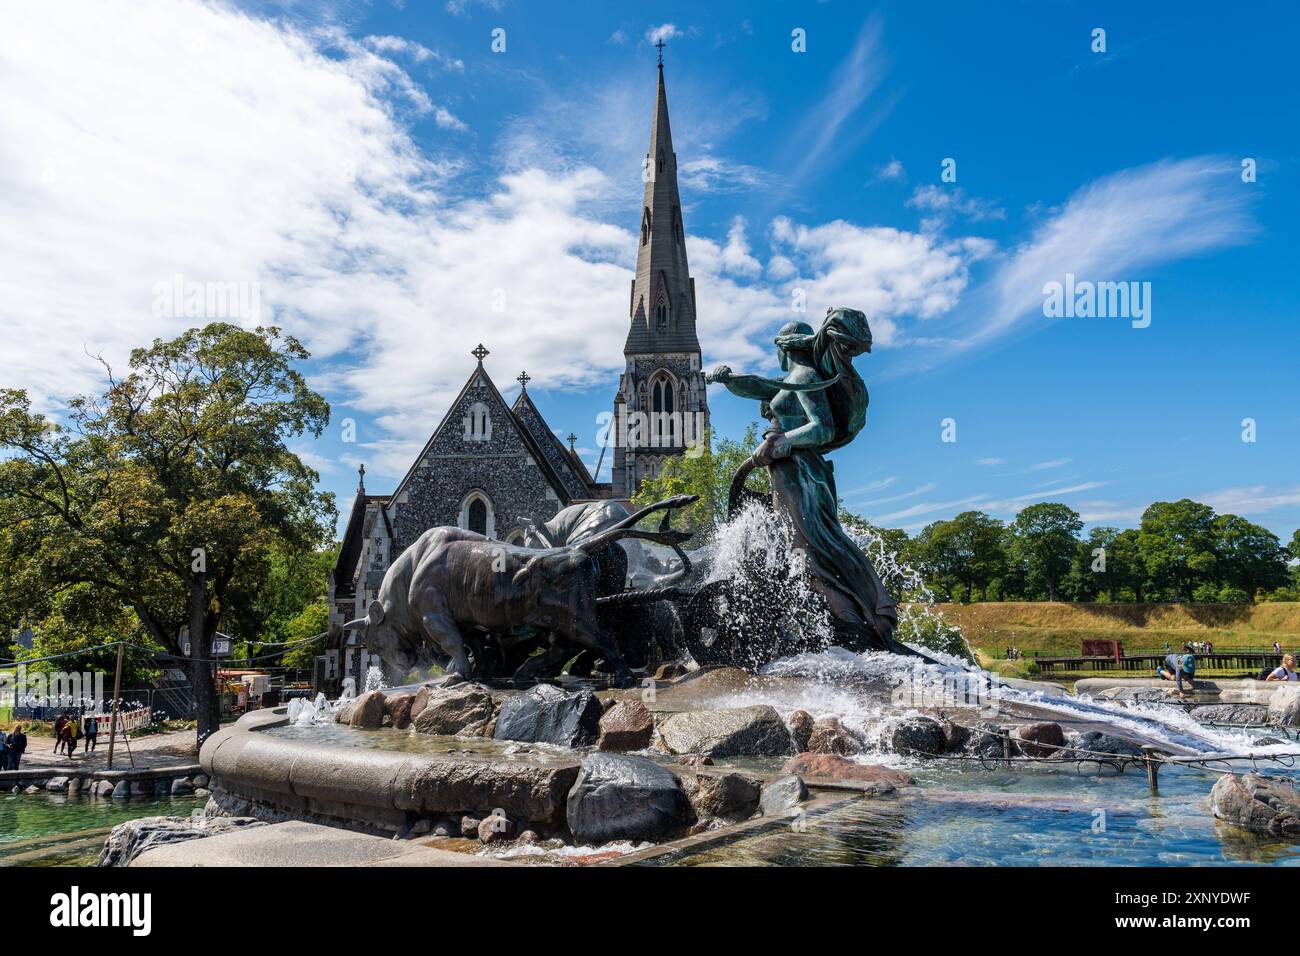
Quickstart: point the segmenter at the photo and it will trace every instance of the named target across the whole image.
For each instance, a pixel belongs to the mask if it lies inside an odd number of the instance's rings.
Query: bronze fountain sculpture
[[[791,553],[780,560],[800,559],[795,576],[777,580],[755,565],[742,565],[732,576],[699,584],[700,573],[681,547],[692,535],[670,527],[672,513],[696,499],[679,494],[631,514],[615,502],[591,502],[566,509],[547,522],[532,525],[524,545],[509,545],[453,526],[429,529],[391,565],[366,616],[344,626],[365,629],[365,644],[384,659],[387,679],[398,682],[434,663],[467,679],[511,678],[518,686],[556,677],[567,667],[572,675],[602,671],[624,687],[634,680],[631,668],[646,668],[689,651],[697,663],[757,666],[783,655],[833,644],[851,649],[917,654],[893,637],[898,618],[895,602],[867,557],[840,526],[833,468],[824,455],[851,442],[864,426],[869,395],[851,360],[872,347],[866,315],[853,309],[831,309],[819,330],[801,321],[786,324],[775,340],[784,378],[736,375],[723,365],[707,377],[739,396],[757,400],[770,423],[762,442],[733,480],[728,508],[732,519],[747,502],[758,501],[788,527]],[[645,539],[674,549],[681,567],[647,590],[626,588],[627,557],[618,540]],[[795,577],[818,599],[830,632],[813,639],[789,613],[794,598],[783,592]],[[748,475],[763,466],[771,479],[771,500],[744,487]],[[657,531],[637,529],[642,519],[663,512]]]

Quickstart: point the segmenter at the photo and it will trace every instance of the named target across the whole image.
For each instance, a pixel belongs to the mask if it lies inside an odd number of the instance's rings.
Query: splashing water
[[[371,665],[367,670],[365,681],[365,690],[368,692],[374,690],[387,688],[388,684],[385,679],[382,667],[375,665]]]

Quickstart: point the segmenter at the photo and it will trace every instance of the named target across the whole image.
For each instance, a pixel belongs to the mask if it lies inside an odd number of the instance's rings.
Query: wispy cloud
[[[1062,457],[1043,461],[1032,464],[1029,468],[1030,471],[1038,471],[1058,468],[1070,463],[1074,459],[1067,457]]]

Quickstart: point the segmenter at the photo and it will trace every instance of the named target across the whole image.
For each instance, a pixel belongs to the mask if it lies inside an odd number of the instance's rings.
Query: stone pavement
[[[344,866],[379,867],[400,866],[474,867],[511,865],[505,861],[435,848],[413,841],[400,841],[332,827],[297,821],[289,821],[266,826],[252,827],[148,850],[131,862],[131,867],[277,867]]]
[[[87,754],[79,749],[71,758],[61,753],[53,753],[54,741],[52,737],[29,736],[27,749],[20,766],[20,776],[40,776],[43,772],[56,771],[63,774],[84,774],[107,769],[108,736],[101,737],[97,750]],[[197,763],[198,750],[195,731],[187,730],[145,736],[130,740],[129,753],[137,770]],[[115,746],[113,770],[124,770],[132,767],[127,745],[119,738]]]

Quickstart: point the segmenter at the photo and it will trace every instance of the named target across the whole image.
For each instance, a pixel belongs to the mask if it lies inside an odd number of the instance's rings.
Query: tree
[[[1098,526],[1090,530],[1086,537],[1076,543],[1071,561],[1071,567],[1061,585],[1063,591],[1074,601],[1093,601],[1105,593],[1111,601],[1115,600],[1114,577],[1108,574],[1113,542],[1120,532],[1116,527]]]
[[[699,495],[699,500],[683,511],[681,519],[674,519],[677,526],[697,533],[697,539],[690,544],[697,547],[701,539],[726,520],[729,489],[735,473],[750,457],[759,440],[757,424],[750,424],[740,442],[724,438],[714,443],[711,436],[707,435],[698,455],[675,456],[668,459],[657,476],[644,479],[632,500],[635,509],[678,494]],[[770,485],[766,468],[756,468],[749,478],[748,486],[755,491],[770,491]]]
[[[1214,520],[1216,566],[1223,590],[1246,594],[1248,603],[1255,595],[1286,585],[1289,578],[1288,553],[1277,536],[1264,528],[1236,515],[1224,514]],[[1221,597],[1222,603],[1242,603],[1225,596]]]
[[[953,519],[933,523],[921,530],[917,543],[929,575],[953,599],[963,603],[975,599],[977,591],[982,591],[1003,569],[1006,557],[1003,545],[1004,524],[979,511],[968,511],[957,515]]]
[[[34,412],[23,390],[0,389],[0,446],[13,455],[0,464],[0,606],[10,615],[47,608],[51,598],[74,588],[87,588],[93,606],[127,607],[154,644],[180,654],[182,629],[189,628],[191,665],[200,741],[219,726],[219,710],[211,663],[211,642],[219,623],[249,620],[276,552],[301,553],[321,547],[333,527],[333,496],[315,491],[316,474],[286,447],[286,440],[307,433],[318,436],[328,421],[329,407],[293,366],[309,356],[300,344],[271,327],[247,331],[231,324],[215,323],[131,352],[128,375],[118,380],[106,364],[108,384],[101,396],[72,399],[66,425]]]
[[[1035,590],[1045,590],[1049,601],[1057,601],[1060,583],[1070,569],[1077,543],[1077,536],[1084,526],[1079,514],[1064,504],[1043,502],[1031,505],[1019,512],[1011,526],[1014,552],[1024,561],[1029,587]]]
[[[1142,517],[1138,535],[1138,549],[1152,583],[1158,588],[1177,599],[1191,600],[1195,589],[1200,583],[1213,582],[1216,562],[1215,546],[1216,540],[1215,517],[1212,507],[1187,499],[1182,499],[1176,502],[1157,502],[1148,507]]]

